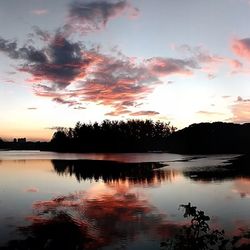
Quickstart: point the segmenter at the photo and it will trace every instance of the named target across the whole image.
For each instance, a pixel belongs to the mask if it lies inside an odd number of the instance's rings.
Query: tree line
[[[52,150],[66,152],[141,152],[163,150],[166,148],[167,138],[174,132],[176,128],[165,122],[148,120],[138,120],[118,121],[105,120],[100,123],[97,122],[93,123],[77,123],[74,128],[58,128],[54,134],[50,143]]]
[[[240,124],[220,122],[215,122],[211,123],[205,123],[193,124],[181,130],[179,130],[172,134],[168,139],[167,147],[170,152],[183,153],[193,154],[234,153],[250,153],[250,123]]]

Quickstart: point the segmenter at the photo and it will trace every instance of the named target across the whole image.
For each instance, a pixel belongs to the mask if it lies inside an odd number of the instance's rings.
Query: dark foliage
[[[198,210],[197,207],[191,205],[191,203],[180,205],[180,207],[184,209],[184,217],[189,217],[191,218],[189,226],[188,224],[180,228],[179,232],[176,234],[174,238],[168,239],[161,243],[161,247],[165,249],[178,250],[236,250],[236,249],[240,250],[249,249],[250,245],[244,243],[243,239],[250,239],[250,235],[249,232],[242,232],[242,234],[238,236],[234,236],[231,238],[226,238],[224,230],[211,229],[209,225],[210,217],[205,215],[204,211]]]
[[[250,152],[250,123],[242,124],[238,124],[218,122],[208,123],[193,124],[188,127],[178,131],[172,134],[168,139],[168,148],[171,152],[186,153],[199,153],[203,154],[214,153],[246,153]]]
[[[41,142],[39,141],[35,142],[29,141],[25,142],[11,141],[13,142],[7,141],[5,141],[0,138],[0,149],[7,150],[50,150],[50,146],[48,142]]]
[[[168,137],[175,129],[168,123],[164,123],[159,121],[155,122],[151,120],[138,120],[118,121],[105,120],[101,123],[91,123],[87,124],[78,122],[73,129],[60,128],[55,132],[51,141],[51,147],[56,151],[79,152],[144,152],[152,150],[162,150],[166,148],[166,141]]]

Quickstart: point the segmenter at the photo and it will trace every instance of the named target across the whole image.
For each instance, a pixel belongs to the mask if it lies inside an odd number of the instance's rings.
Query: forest
[[[158,121],[155,122],[151,120],[139,120],[117,121],[104,120],[102,123],[82,123],[78,122],[74,128],[58,128],[54,134],[50,144],[52,150],[64,152],[138,152],[157,151],[161,151],[166,148],[167,138],[177,129],[169,124],[171,123],[166,123]]]

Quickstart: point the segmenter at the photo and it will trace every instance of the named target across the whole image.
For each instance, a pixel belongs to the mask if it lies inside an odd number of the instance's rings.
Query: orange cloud
[[[238,97],[237,101],[235,101],[233,105],[231,107],[231,111],[233,115],[231,119],[232,119],[233,122],[239,123],[243,123],[250,122],[250,99],[243,99],[242,97]]]

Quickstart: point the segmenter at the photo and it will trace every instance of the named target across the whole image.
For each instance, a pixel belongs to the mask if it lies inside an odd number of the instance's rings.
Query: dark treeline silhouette
[[[157,150],[166,150],[166,142],[169,135],[175,131],[175,128],[168,123],[161,122],[159,121],[155,122],[151,120],[139,120],[117,121],[104,120],[102,123],[80,123],[79,121],[73,129],[60,128],[55,132],[51,141],[51,146],[54,151],[71,152],[143,152]]]
[[[250,123],[240,124],[217,122],[213,123],[205,123],[193,124],[181,130],[177,131],[171,135],[168,139],[168,150],[172,152],[185,153],[205,154],[216,153],[250,153]]]
[[[41,142],[39,141],[35,142],[29,141],[21,143],[19,142],[15,142],[5,141],[0,138],[0,149],[7,150],[50,150],[51,148],[49,143],[47,142]]]
[[[102,180],[106,183],[107,182],[111,182],[129,179],[130,183],[137,184],[142,184],[149,185],[157,181],[159,183],[163,181],[170,180],[173,174],[174,173],[166,171],[162,171],[159,169],[165,165],[158,163],[125,163],[112,161],[92,160],[52,160],[52,163],[57,174],[62,175],[66,175],[75,176],[78,181],[87,180],[93,180],[97,181]]]
[[[201,154],[210,154],[231,153],[250,154],[250,123],[241,124],[227,123],[221,122],[193,124],[179,131],[169,123],[165,123],[160,121],[144,120],[112,121],[106,120],[100,123],[77,123],[74,128],[58,128],[51,139],[50,143],[42,142],[28,142],[24,143],[12,142],[7,142],[0,139],[0,149],[43,150],[62,152],[137,152],[160,151],[168,151],[174,153]]]

